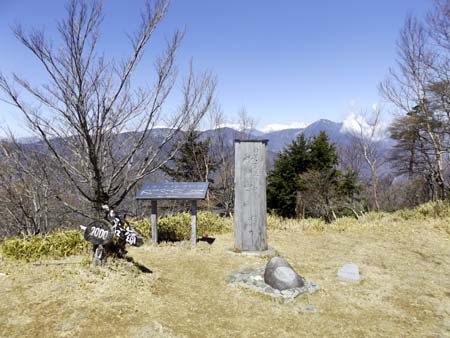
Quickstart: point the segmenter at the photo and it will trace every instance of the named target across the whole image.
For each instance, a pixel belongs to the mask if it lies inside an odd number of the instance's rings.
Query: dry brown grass
[[[448,219],[431,218],[418,221],[413,219],[405,220],[397,215],[372,214],[359,221],[344,219],[330,226],[313,220],[300,223],[292,222],[269,232],[269,244],[277,249],[304,276],[319,283],[323,289],[314,294],[297,298],[293,303],[282,304],[245,289],[227,285],[223,278],[232,271],[246,267],[263,265],[268,259],[229,254],[224,249],[233,245],[232,234],[220,235],[212,246],[202,243],[192,251],[187,244],[148,246],[133,249],[130,254],[138,262],[153,270],[152,274],[139,273],[129,262],[112,263],[106,268],[93,270],[79,263],[83,259],[80,255],[60,262],[76,264],[46,265],[24,264],[6,260],[0,262],[0,272],[8,274],[0,277],[0,334],[4,337],[169,337],[178,336],[201,337],[450,337],[450,237],[448,233]],[[337,281],[336,274],[339,267],[349,261],[359,265],[364,279],[360,284],[347,284]],[[302,311],[309,304],[314,304],[318,311],[312,313]]]

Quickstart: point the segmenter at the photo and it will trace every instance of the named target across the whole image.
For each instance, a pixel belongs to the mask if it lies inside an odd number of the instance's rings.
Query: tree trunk
[[[296,198],[296,205],[295,210],[297,218],[299,221],[304,217],[303,212],[304,214],[304,205],[301,193],[300,191],[297,191]]]
[[[377,170],[373,167],[371,167],[372,175],[372,190],[375,208],[378,212],[380,209],[377,192],[378,184],[378,177],[376,171]]]

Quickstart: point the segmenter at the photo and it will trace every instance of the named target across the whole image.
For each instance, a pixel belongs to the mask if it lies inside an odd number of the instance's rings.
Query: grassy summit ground
[[[364,337],[449,337],[450,331],[450,220],[447,216],[429,217],[412,213],[370,214],[359,220],[342,219],[330,226],[315,220],[300,222],[279,222],[277,229],[269,230],[269,244],[278,250],[280,255],[288,259],[301,275],[318,283],[323,288],[315,294],[299,296],[293,303],[283,304],[247,290],[228,285],[224,279],[231,271],[264,265],[269,257],[248,257],[227,253],[225,249],[233,245],[232,233],[219,235],[213,245],[202,243],[192,251],[187,243],[155,246],[148,245],[130,250],[130,256],[154,273],[141,273],[129,262],[110,262],[106,268],[94,269],[82,264],[84,256],[74,256],[58,261],[21,263],[6,258],[0,261],[0,289],[0,336],[7,337]],[[356,284],[345,284],[336,279],[337,269],[348,261],[358,264],[364,280]],[[314,304],[315,312],[304,311],[308,304]]]

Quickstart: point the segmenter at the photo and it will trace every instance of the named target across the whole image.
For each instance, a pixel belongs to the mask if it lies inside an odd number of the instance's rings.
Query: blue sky
[[[173,0],[169,13],[149,47],[147,57],[140,67],[136,82],[150,82],[152,59],[167,38],[178,28],[186,28],[186,34],[178,59],[181,70],[185,67],[192,56],[196,70],[209,70],[216,74],[218,81],[217,99],[228,119],[232,122],[243,107],[257,121],[260,128],[273,123],[289,124],[296,122],[312,122],[321,118],[342,121],[349,115],[353,106],[365,108],[380,100],[377,88],[378,83],[382,81],[390,67],[395,65],[395,42],[407,14],[423,17],[432,4],[430,0],[391,0],[365,1],[361,0],[319,1],[284,0],[279,1],[235,0],[220,1],[208,0]],[[55,23],[64,16],[64,1],[0,0],[0,70],[6,74],[16,71],[36,83],[44,82],[44,74],[29,52],[18,43],[12,35],[10,27],[15,22],[21,22],[26,27],[44,27],[50,36],[56,36]],[[139,10],[145,1],[104,1],[105,18],[102,30],[103,38],[101,47],[107,55],[119,58],[127,52],[128,41],[125,34],[136,27]],[[19,130],[21,118],[10,106],[0,102],[0,122],[9,124],[14,130]]]

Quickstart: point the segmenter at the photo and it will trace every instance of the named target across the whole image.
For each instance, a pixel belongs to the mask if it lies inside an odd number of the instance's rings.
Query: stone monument
[[[268,250],[266,225],[267,226],[266,186],[267,164],[267,140],[235,140],[235,205],[234,224],[235,250],[242,252],[260,252]]]

